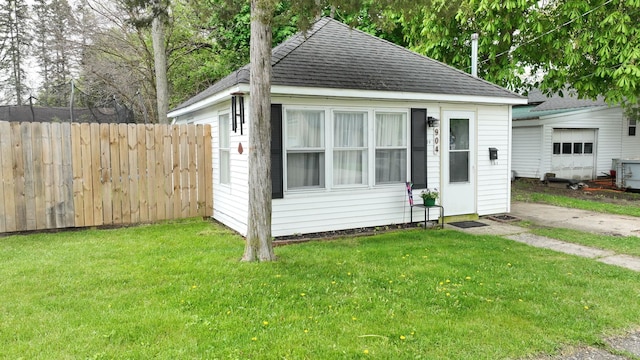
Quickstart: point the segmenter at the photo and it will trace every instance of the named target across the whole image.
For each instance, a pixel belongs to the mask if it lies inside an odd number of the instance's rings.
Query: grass
[[[640,257],[640,237],[632,236],[623,237],[621,236],[613,236],[596,234],[569,229],[553,228],[548,228],[544,227],[540,228],[532,227],[529,232],[539,235],[560,240],[597,248],[613,251],[620,254],[625,254]]]
[[[431,231],[413,230],[326,242],[315,242],[276,248],[279,262],[258,264],[238,262],[244,248],[242,239],[217,225],[199,219],[172,223],[113,230],[93,230],[0,238],[0,358],[57,359],[177,359],[241,359],[448,358],[481,359],[520,358],[535,354],[554,352],[566,345],[601,345],[601,337],[637,327],[640,316],[640,273],[489,236],[476,236],[454,231]]]
[[[563,207],[580,209],[597,212],[640,217],[640,207],[635,202],[631,202],[628,204],[615,204],[591,200],[586,200],[563,196],[542,193],[517,191],[514,191],[513,199],[517,201],[544,203]]]

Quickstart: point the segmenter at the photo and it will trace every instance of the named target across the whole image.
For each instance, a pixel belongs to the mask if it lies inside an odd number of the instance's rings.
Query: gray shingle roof
[[[529,91],[528,96],[528,105],[514,106],[512,116],[513,120],[524,120],[537,119],[544,116],[557,115],[592,108],[599,108],[608,105],[601,96],[597,100],[585,99],[579,99],[575,90],[569,89],[563,91],[563,96],[557,93],[548,96],[544,94],[538,89],[534,88]]]
[[[542,111],[566,109],[577,109],[581,108],[606,106],[607,104],[602,96],[595,100],[589,99],[579,99],[575,90],[571,89],[564,90],[561,97],[559,93],[557,93],[548,96],[544,94],[538,89],[531,89],[528,94],[528,100],[529,104],[538,104],[533,111]]]
[[[495,97],[517,99],[522,97],[496,85],[475,77],[439,62],[413,52],[387,41],[354,29],[333,19],[323,17],[306,33],[298,33],[272,50],[273,85],[362,90],[389,91]],[[218,82],[206,90],[181,104],[174,111],[196,103],[233,85],[249,83],[249,66],[246,65]]]

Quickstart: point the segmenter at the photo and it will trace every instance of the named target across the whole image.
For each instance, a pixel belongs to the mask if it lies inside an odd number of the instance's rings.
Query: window
[[[325,126],[324,111],[310,110],[286,110],[286,123],[287,189],[313,188],[325,188]]]
[[[220,164],[220,184],[230,184],[230,129],[229,114],[223,114],[219,116],[219,136],[220,142],[219,146]]]
[[[630,136],[636,136],[636,133],[637,123],[636,119],[629,119],[628,134]]]
[[[557,154],[556,155],[561,153],[561,144],[558,142],[554,143],[553,144],[553,154]]]
[[[572,152],[572,143],[562,143],[562,154],[571,154]]]
[[[581,143],[574,143],[573,146],[573,153],[576,154],[582,154],[583,150],[582,152],[583,144]]]
[[[470,156],[469,141],[470,127],[469,129],[470,120],[462,118],[456,119],[452,118],[450,121],[449,157],[449,181],[452,183],[458,183],[469,182],[470,176]]]
[[[403,182],[407,179],[407,118],[405,113],[376,113],[375,120],[375,180],[376,184],[381,184]]]
[[[334,143],[333,154],[333,185],[364,185],[368,184],[367,177],[368,168],[367,163],[367,113],[361,112],[340,112],[336,111],[334,114],[334,131],[333,139]]]
[[[586,154],[592,154],[593,152],[593,143],[589,143],[591,142],[587,143],[584,143],[584,149],[583,153]]]

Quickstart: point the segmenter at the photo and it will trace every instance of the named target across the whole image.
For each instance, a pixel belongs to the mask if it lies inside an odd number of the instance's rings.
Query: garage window
[[[572,143],[562,143],[562,154],[571,154],[572,152]]]
[[[583,152],[583,144],[581,143],[574,143],[573,146],[573,153],[576,154],[582,154]]]
[[[584,154],[592,154],[593,152],[593,143],[589,143],[591,142],[587,143],[584,143]]]
[[[558,142],[554,143],[553,144],[553,154],[556,155],[561,154],[561,144]]]

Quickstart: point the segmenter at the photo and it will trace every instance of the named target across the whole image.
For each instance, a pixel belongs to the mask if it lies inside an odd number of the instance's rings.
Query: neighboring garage
[[[565,91],[565,97],[554,96],[547,97],[533,90],[528,97],[528,105],[514,107],[512,122],[512,171],[514,176],[544,179],[546,173],[554,173],[556,177],[581,180],[588,180],[610,173],[613,159],[624,158],[640,158],[640,136],[636,136],[637,119],[628,119],[620,106],[608,106],[604,101],[580,100]]]

